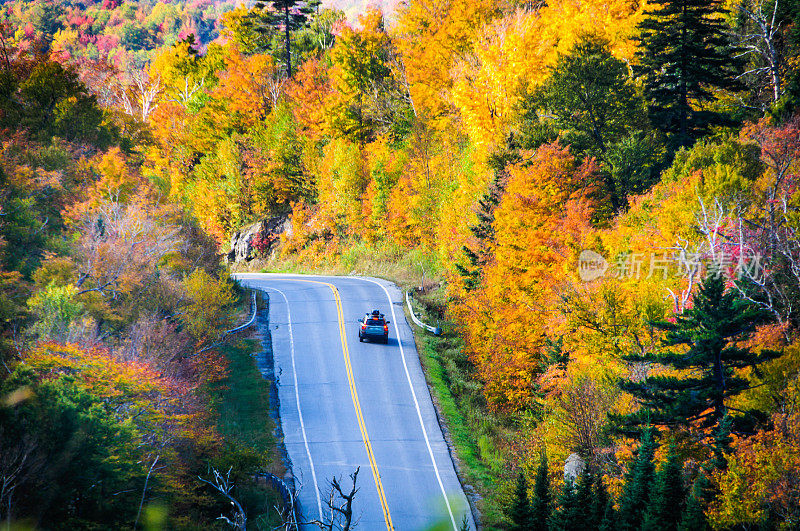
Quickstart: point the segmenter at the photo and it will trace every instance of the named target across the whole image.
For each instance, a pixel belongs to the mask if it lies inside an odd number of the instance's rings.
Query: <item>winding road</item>
[[[235,275],[242,285],[267,292],[269,296],[269,318],[284,440],[295,477],[303,483],[299,503],[305,520],[328,519],[326,500],[332,477],[341,478],[344,489],[350,487],[348,476],[359,466],[358,488],[353,505],[358,528],[366,531],[401,530],[459,529],[465,515],[471,529],[475,528],[433,408],[412,335],[402,309],[402,295],[394,285],[384,280],[361,277],[326,277],[256,273]],[[391,321],[388,345],[358,341],[357,319],[376,307]]]

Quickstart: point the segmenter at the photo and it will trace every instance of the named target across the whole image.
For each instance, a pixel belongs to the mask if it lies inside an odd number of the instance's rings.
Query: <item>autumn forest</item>
[[[232,269],[380,276],[416,290],[419,313],[443,328],[443,335],[417,338],[422,364],[483,528],[503,530],[796,529],[800,527],[800,13],[798,0],[408,0],[383,11],[358,4],[359,16],[316,1],[11,0],[0,6],[0,519],[11,529],[222,529],[229,503],[212,484],[215,473],[228,471],[251,515],[251,528],[275,529],[274,492],[254,479],[262,471],[282,474],[276,441],[244,433],[227,422],[242,391],[266,401],[264,390],[244,390],[231,383],[253,345],[224,333],[247,319],[250,298],[229,276]],[[231,235],[263,219],[291,228],[257,237],[247,263],[227,263]]]

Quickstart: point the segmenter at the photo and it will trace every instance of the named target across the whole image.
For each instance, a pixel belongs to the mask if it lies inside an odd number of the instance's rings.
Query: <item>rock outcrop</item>
[[[234,263],[251,261],[259,255],[264,256],[269,256],[277,251],[281,241],[280,235],[285,234],[291,237],[292,231],[291,223],[287,216],[276,216],[252,224],[234,233],[231,238],[230,245],[230,250],[227,255],[227,262]]]
[[[569,455],[565,462],[564,471],[564,478],[573,480],[574,481],[583,473],[586,468],[586,464],[579,454],[575,453]]]

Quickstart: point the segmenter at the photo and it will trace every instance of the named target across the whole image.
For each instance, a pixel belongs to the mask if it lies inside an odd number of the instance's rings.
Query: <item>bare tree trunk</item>
[[[233,513],[232,518],[221,515],[216,519],[222,520],[238,531],[246,531],[247,517],[243,507],[238,500],[233,497],[231,493],[235,485],[230,480],[231,467],[224,478],[216,469],[212,468],[214,478],[213,482],[199,477],[197,478],[212,487],[228,499],[233,507]]]
[[[287,71],[287,76],[290,80],[292,77],[291,54],[291,40],[290,28],[289,7],[288,2],[284,4],[285,46],[285,51]]]
[[[784,68],[784,62],[778,46],[778,42],[780,38],[780,23],[777,19],[777,14],[779,10],[779,0],[774,0],[771,16],[764,13],[764,0],[755,0],[753,7],[748,9],[743,1],[737,8],[755,27],[754,31],[739,36],[741,46],[745,49],[739,56],[755,54],[765,62],[766,66],[751,69],[741,75],[768,75],[773,103],[778,101],[783,95],[783,87],[782,76]]]
[[[353,511],[352,506],[356,493],[360,490],[356,487],[360,466],[350,476],[352,483],[352,487],[346,495],[342,488],[338,478],[334,477],[331,481],[331,489],[326,504],[331,511],[330,521],[325,521],[313,520],[307,523],[316,525],[321,529],[327,531],[349,531],[356,526],[357,522],[353,522]]]
[[[153,470],[157,463],[161,455],[157,455],[149,470],[145,481],[142,496],[137,514],[134,525],[134,530],[138,523],[141,513],[146,494],[147,486],[151,475]]]

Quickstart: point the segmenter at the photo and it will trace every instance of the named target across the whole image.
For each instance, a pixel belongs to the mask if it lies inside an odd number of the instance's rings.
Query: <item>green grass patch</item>
[[[457,404],[454,396],[447,383],[447,377],[437,345],[440,341],[435,338],[422,336],[421,340],[422,348],[420,352],[421,360],[430,384],[436,396],[441,414],[445,417],[448,428],[466,477],[470,481],[475,481],[485,485],[491,482],[491,477],[489,470],[481,460],[478,441]]]
[[[235,479],[236,491],[234,495],[246,508],[249,529],[270,530],[281,524],[274,507],[281,503],[279,494],[255,478],[256,474],[262,471],[270,472],[280,477],[284,472],[274,431],[275,425],[270,413],[270,382],[265,381],[257,368],[253,356],[261,347],[257,340],[247,339],[223,346],[220,350],[227,360],[229,376],[211,390],[217,419],[217,428],[222,436],[225,444],[220,457],[212,464],[223,474],[230,468]]]
[[[281,255],[264,260],[257,259],[245,264],[237,264],[236,269],[241,271],[250,270],[263,272],[332,275],[351,275],[369,276],[388,279],[400,285],[420,284],[422,278],[440,280],[443,273],[441,265],[433,253],[418,249],[407,249],[387,241],[368,243],[361,241],[352,241],[345,245],[342,243],[340,252],[316,255],[312,253]]]
[[[484,529],[491,530],[504,528],[507,499],[501,486],[507,462],[497,445],[499,422],[486,407],[482,387],[474,378],[458,337],[450,330],[445,329],[443,336],[436,337],[426,334],[418,334],[418,348],[424,369],[440,412],[450,432],[450,437],[461,466],[461,472],[463,479],[477,489],[482,497],[478,504]]]
[[[508,458],[501,450],[506,433],[501,419],[496,417],[487,407],[482,386],[475,373],[474,368],[463,349],[463,344],[453,327],[440,317],[439,305],[444,294],[434,292],[425,297],[415,297],[415,309],[428,322],[443,325],[443,334],[437,337],[424,333],[417,333],[416,338],[421,361],[430,387],[438,405],[438,410],[449,430],[451,441],[460,464],[462,477],[466,483],[474,486],[483,498],[477,503],[485,530],[503,529],[507,523],[505,513],[508,502],[504,487],[509,466]]]
[[[252,356],[261,346],[254,340],[245,340],[233,345],[226,345],[222,350],[229,363],[229,377],[223,383],[224,388],[220,392],[218,428],[226,441],[234,440],[259,452],[272,453],[276,452],[277,442],[274,436],[274,423],[270,415],[269,383],[263,379]]]

